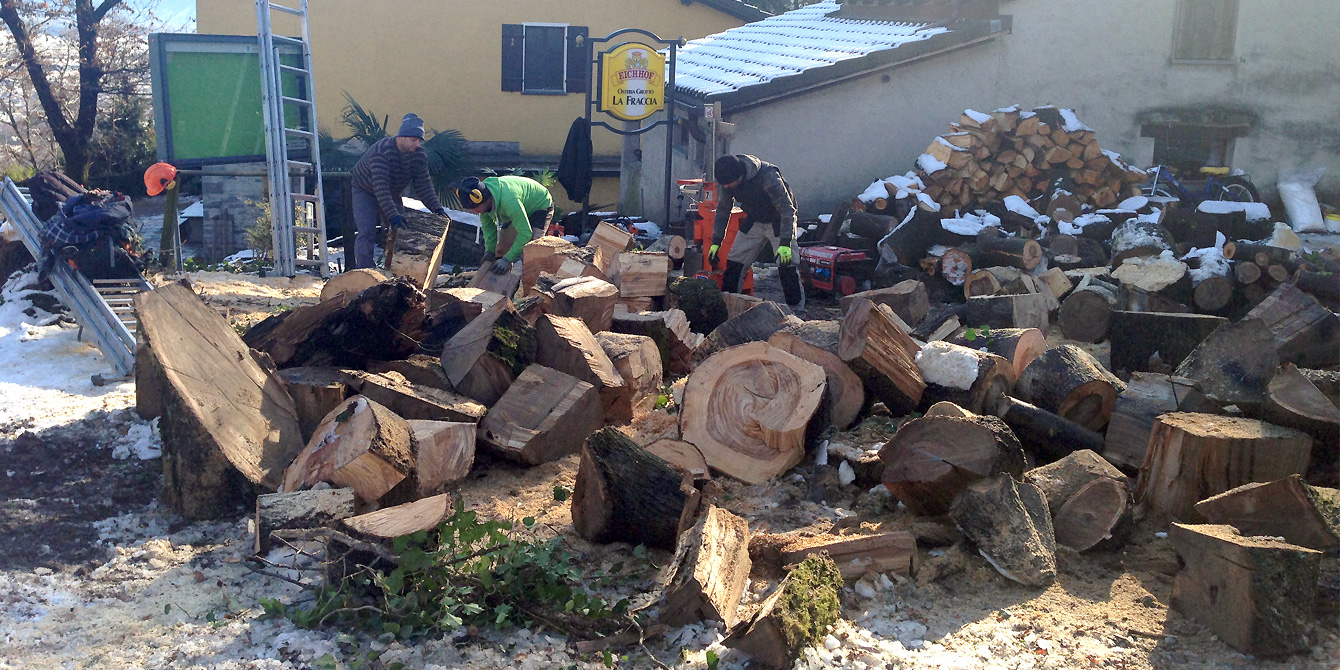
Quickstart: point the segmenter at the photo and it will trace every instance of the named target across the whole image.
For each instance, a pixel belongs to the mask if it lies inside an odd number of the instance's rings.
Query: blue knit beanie
[[[414,113],[408,113],[403,117],[401,125],[397,134],[399,136],[419,138],[424,140],[424,121]]]

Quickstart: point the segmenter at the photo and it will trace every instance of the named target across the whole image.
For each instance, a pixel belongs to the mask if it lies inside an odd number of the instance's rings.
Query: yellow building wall
[[[312,0],[309,5],[315,86],[320,125],[338,138],[349,134],[341,121],[345,90],[366,109],[389,118],[389,131],[394,132],[403,113],[417,112],[431,129],[459,129],[469,141],[518,141],[523,155],[560,154],[571,122],[584,114],[585,94],[531,95],[501,91],[501,37],[503,24],[558,23],[589,27],[591,37],[602,37],[623,28],[643,28],[665,39],[694,39],[742,25],[744,21],[697,3],[685,5],[679,0],[493,0],[489,2],[463,2],[459,0]],[[256,17],[254,0],[197,0],[197,31],[206,34],[256,34]],[[620,137],[599,127],[592,130],[595,154],[610,155],[619,153]],[[296,34],[295,23],[277,14],[274,25],[277,34]],[[617,201],[617,186],[612,200],[592,194],[592,203]]]

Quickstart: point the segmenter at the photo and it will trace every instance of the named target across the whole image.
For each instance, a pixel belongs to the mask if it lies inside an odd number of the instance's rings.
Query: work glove
[[[779,267],[785,267],[790,265],[792,261],[792,249],[788,246],[779,246],[777,250],[777,263]]]
[[[717,265],[720,247],[718,244],[712,244],[709,250],[708,256],[709,264],[713,266]]]
[[[435,214],[441,216],[448,216],[448,210],[444,207],[439,207],[432,212]]]
[[[511,270],[512,262],[504,257],[500,257],[492,264],[492,272],[500,275],[508,273]]]
[[[401,214],[396,214],[391,217],[389,221],[390,228],[397,229],[404,223],[404,218]]]
[[[497,257],[495,253],[491,251],[487,251],[481,256],[478,265],[481,269],[491,264]]]

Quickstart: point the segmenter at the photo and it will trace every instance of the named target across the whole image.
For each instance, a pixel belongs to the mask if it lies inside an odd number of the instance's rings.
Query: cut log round
[[[437,279],[442,264],[451,221],[448,217],[407,210],[403,214],[402,224],[396,229],[393,248],[388,247],[386,260],[389,273],[394,276],[407,278],[423,291],[431,290]]]
[[[968,299],[965,316],[965,324],[974,327],[988,326],[993,329],[998,328],[1036,328],[1045,334],[1049,331],[1050,324],[1049,313],[1049,303],[1054,297],[1035,294],[1007,295],[977,296]]]
[[[1285,365],[1268,386],[1268,396],[1263,415],[1265,419],[1275,424],[1300,430],[1314,437],[1317,441],[1310,470],[1316,473],[1331,473],[1324,481],[1333,486],[1337,484],[1337,462],[1340,458],[1340,410],[1310,381],[1291,363]]]
[[[1260,280],[1262,273],[1260,266],[1250,261],[1242,261],[1235,264],[1234,272],[1237,280],[1240,284],[1246,285],[1255,284]]]
[[[980,267],[995,266],[1008,266],[1030,271],[1039,264],[1043,256],[1043,250],[1036,241],[1019,237],[996,237],[978,236],[978,253],[973,263]]]
[[[1111,336],[1111,370],[1123,379],[1135,372],[1169,371],[1181,363],[1202,341],[1227,320],[1222,317],[1208,315],[1126,311],[1119,310],[1112,313]],[[1166,369],[1156,371],[1150,364],[1155,355]]]
[[[330,278],[322,288],[320,296],[321,301],[340,299],[348,300],[370,287],[384,281],[388,278],[382,271],[372,268],[363,268],[346,271]]]
[[[941,401],[932,405],[923,413],[923,417],[945,416],[955,418],[966,418],[972,416],[972,413],[952,402],[948,401]]]
[[[673,549],[680,534],[691,525],[697,511],[699,496],[690,476],[677,470],[665,461],[645,450],[614,428],[605,428],[589,436],[583,448],[571,504],[573,526],[584,539],[599,543],[620,542],[664,549]]]
[[[427,497],[444,492],[447,486],[462,479],[469,473],[474,461],[476,442],[477,424],[471,423],[419,420],[408,420],[408,424],[414,437],[416,499]]]
[[[1118,308],[1118,295],[1107,287],[1096,284],[1091,284],[1075,290],[1062,302],[1058,317],[1058,323],[1066,337],[1077,341],[1094,343],[1107,339],[1110,327],[1112,311]]]
[[[714,354],[691,374],[684,390],[680,424],[682,438],[695,445],[712,468],[751,484],[763,483],[795,465],[803,457],[806,428],[823,399],[825,380],[824,369],[762,341],[733,347]]]
[[[1110,266],[1114,268],[1121,266],[1126,257],[1157,256],[1163,251],[1174,249],[1176,244],[1169,232],[1157,223],[1134,218],[1117,227],[1113,232],[1110,241],[1112,257]]]
[[[1083,488],[1096,479],[1105,478],[1124,481],[1124,475],[1109,462],[1090,449],[1080,449],[1053,463],[1035,468],[1025,473],[1024,480],[1038,486],[1043,492],[1047,499],[1049,506],[1054,513]]]
[[[1141,468],[1135,499],[1178,520],[1200,520],[1194,508],[1197,502],[1247,483],[1272,481],[1296,474],[1305,474],[1309,459],[1313,439],[1298,431],[1254,420],[1195,413],[1178,412],[1162,415],[1156,419],[1151,433],[1148,452]]]
[[[277,375],[284,383],[289,394],[294,401],[303,441],[309,440],[324,417],[348,395],[347,376],[336,368],[318,368],[298,367],[279,371]],[[137,401],[141,394],[148,394],[147,388],[140,386],[137,381]],[[136,362],[151,360],[153,356],[146,356]]]
[[[946,513],[955,497],[969,483],[999,472],[1007,472],[1016,477],[1022,476],[1025,458],[1018,440],[1007,426],[995,417],[973,416],[962,418],[944,416],[924,417],[905,423],[879,452],[885,466],[883,481],[886,487],[913,512],[921,515],[934,516]]]
[[[619,289],[612,284],[595,277],[578,277],[563,280],[553,286],[554,297],[550,304],[549,313],[560,316],[577,317],[584,321],[592,333],[607,331],[611,327],[615,304],[619,296]]]
[[[598,392],[593,385],[561,372],[536,364],[525,369],[480,424],[479,441],[509,459],[533,465],[555,460],[578,450],[585,438],[605,424]]]
[[[1207,277],[1195,286],[1193,297],[1196,307],[1203,312],[1218,312],[1228,307],[1234,295],[1234,285],[1227,277],[1216,277]]]
[[[1101,430],[1107,425],[1118,395],[1124,388],[1124,384],[1104,368],[1090,355],[1075,345],[1061,345],[1042,354],[1024,370],[1015,386],[1015,396],[1093,430]]]
[[[954,344],[986,351],[1003,357],[1011,362],[1012,373],[1015,380],[1031,362],[1047,350],[1046,338],[1041,331],[1035,328],[993,328],[987,334],[974,331],[971,340],[966,332],[948,337],[947,341]]]
[[[926,384],[921,403],[923,409],[941,401],[951,401],[973,413],[981,413],[984,407],[994,408],[999,401],[1014,385],[1013,367],[1007,359],[994,354],[941,341],[928,343],[916,356],[916,361]]]
[[[360,500],[370,502],[375,501],[405,479],[414,468],[413,434],[407,422],[387,408],[362,396],[353,396],[328,413],[318,426],[311,440],[285,472],[281,492],[292,492],[308,488],[319,482],[328,482],[353,489]]]
[[[972,271],[972,255],[962,249],[952,248],[946,251],[940,260],[940,275],[953,286],[962,286],[967,277]]]
[[[838,354],[864,381],[869,391],[895,415],[905,414],[915,409],[919,404],[925,385],[914,359],[919,348],[897,324],[895,315],[887,308],[863,299],[855,302],[841,321],[838,346]]]
[[[985,269],[980,269],[969,273],[963,282],[963,291],[965,298],[980,296],[995,295],[1001,291],[1001,284],[993,273]]]
[[[1115,479],[1103,477],[1092,481],[1073,495],[1056,511],[1053,523],[1057,543],[1078,551],[1084,551],[1094,547],[1111,536],[1113,531],[1127,511],[1128,492],[1124,483]]]
[[[702,454],[695,445],[683,441],[665,438],[653,442],[647,445],[645,449],[673,466],[690,474],[696,480],[706,480],[711,479],[709,468]]]
[[[855,422],[865,404],[865,394],[863,382],[837,354],[840,326],[836,321],[808,321],[801,324],[788,326],[773,334],[767,342],[772,345],[822,367],[826,375],[825,393],[829,417],[832,424],[843,430]]]

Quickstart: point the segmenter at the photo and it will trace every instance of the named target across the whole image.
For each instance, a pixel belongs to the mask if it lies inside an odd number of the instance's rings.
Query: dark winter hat
[[[714,170],[716,182],[720,184],[729,184],[743,177],[745,173],[745,166],[735,155],[726,155],[720,157],[715,161]]]
[[[397,134],[399,136],[410,137],[424,139],[424,121],[414,113],[408,113],[403,117],[401,125]]]
[[[461,182],[457,190],[458,198],[462,206],[467,209],[471,209],[484,203],[489,198],[490,193],[477,177],[468,177]]]

